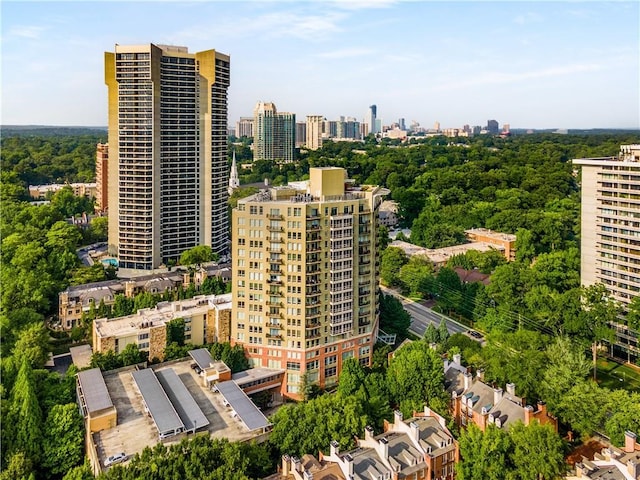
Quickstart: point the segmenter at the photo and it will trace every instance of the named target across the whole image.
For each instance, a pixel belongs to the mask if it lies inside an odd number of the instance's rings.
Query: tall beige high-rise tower
[[[378,311],[377,292],[379,265],[377,238],[378,208],[388,190],[375,186],[355,186],[341,167],[310,168],[310,180],[268,189],[240,200],[232,215],[233,301],[232,336],[234,342],[242,344],[253,365],[287,370],[281,393],[299,399],[303,378],[324,387],[336,383],[344,360],[352,357],[369,366],[378,328]]]
[[[228,184],[227,141],[227,92],[230,82],[230,57],[214,50],[192,53],[185,47],[146,44],[129,46],[116,45],[115,52],[105,52],[105,82],[108,87],[109,111],[109,247],[123,268],[152,269],[168,261],[177,259],[184,250],[199,245],[210,245],[215,252],[225,253],[228,248],[227,188]]]

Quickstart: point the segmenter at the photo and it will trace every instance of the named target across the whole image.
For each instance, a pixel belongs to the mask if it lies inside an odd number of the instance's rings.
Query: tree
[[[210,246],[204,245],[199,245],[185,251],[181,254],[179,263],[182,265],[187,265],[200,264],[214,260],[214,254]]]
[[[111,317],[117,318],[133,314],[135,310],[134,299],[121,294],[115,296],[114,302],[111,308]],[[103,300],[100,301],[103,302]]]
[[[82,239],[82,235],[77,226],[70,224],[65,221],[57,221],[46,234],[47,239],[46,246],[54,250],[69,251],[74,251],[75,249]]]
[[[126,345],[126,346],[120,354],[119,356],[123,365],[123,366],[134,365],[143,362],[147,360],[147,352],[140,351],[137,345],[138,344],[130,343]]]
[[[29,480],[31,475],[34,473],[33,462],[21,451],[8,455],[8,460],[5,468],[0,473],[0,480]]]
[[[461,460],[456,466],[456,479],[461,480],[506,480],[511,469],[509,454],[512,448],[511,440],[505,431],[490,424],[484,433],[472,422],[467,429],[462,431],[459,442]]]
[[[626,317],[627,324],[632,330],[640,331],[640,296],[634,296],[628,306]]]
[[[415,341],[398,349],[391,360],[387,372],[387,381],[390,394],[393,402],[402,406],[402,401],[406,402],[404,405],[407,410],[402,412],[409,418],[413,413],[411,408],[420,409],[425,402],[429,405],[442,400],[444,395],[444,369],[442,360],[435,351],[428,346],[426,342],[420,341]]]
[[[450,335],[447,326],[446,319],[442,318],[437,331],[438,337],[438,343],[445,344],[449,338]]]
[[[95,477],[87,459],[83,464],[75,467],[71,469],[64,475],[63,480],[95,480]]]
[[[48,359],[49,348],[47,331],[42,323],[37,323],[28,326],[19,332],[13,351],[19,363],[24,357],[31,368],[42,368]]]
[[[636,432],[640,431],[640,393],[635,392],[631,393],[624,390],[616,390],[609,393],[606,404],[607,406],[606,410],[608,413],[605,418],[604,429],[606,434],[614,445],[624,446],[625,431]]]
[[[4,426],[9,429],[9,445],[5,446],[6,451],[13,453],[18,452],[23,452],[29,460],[35,463],[39,462],[42,450],[42,412],[38,401],[32,368],[27,357],[23,356],[18,374],[12,390],[8,415]]]
[[[63,473],[82,462],[84,442],[82,419],[80,415],[76,404],[70,403],[63,405],[55,405],[50,411],[44,425],[44,433],[42,466],[46,469],[52,477]]]
[[[238,344],[232,347],[229,342],[224,342],[222,343],[215,343],[211,345],[209,349],[213,359],[217,360],[221,360],[231,369],[232,373],[235,373],[249,369],[249,363],[245,355],[242,345]]]
[[[561,407],[563,399],[567,392],[567,386],[572,386],[584,381],[589,372],[590,366],[588,361],[581,346],[567,337],[557,337],[553,343],[547,347],[546,352],[547,362],[541,385],[541,395],[547,404],[551,412],[557,413]]]
[[[395,334],[402,338],[406,338],[408,335],[408,330],[411,324],[411,318],[407,311],[403,307],[401,302],[395,297],[391,295],[385,295],[381,292],[379,297],[380,309],[380,328],[386,333],[391,334]]]
[[[413,255],[406,264],[401,267],[397,275],[400,284],[403,286],[403,293],[418,296],[424,296],[430,292],[431,288],[433,273],[433,264],[426,256],[418,255]]]
[[[274,426],[268,442],[282,453],[301,456],[308,452],[315,452],[326,449],[332,440],[338,441],[342,448],[348,449],[354,445],[354,437],[361,434],[368,422],[361,402],[353,396],[333,395],[323,395],[317,398],[302,403],[286,405],[279,409],[271,418]]]
[[[383,251],[382,256],[380,270],[380,277],[383,284],[390,287],[399,285],[399,280],[398,275],[402,266],[408,263],[408,258],[402,249],[395,247],[388,247]]]
[[[548,480],[560,477],[566,470],[564,459],[564,445],[562,440],[551,425],[547,424],[541,425],[537,420],[526,426],[522,422],[518,422],[509,429],[509,436],[513,445],[510,457],[514,468],[514,478],[525,480]]]
[[[167,339],[167,344],[175,342],[179,346],[183,346],[185,342],[185,323],[184,319],[180,318],[176,318],[166,323]]]
[[[378,228],[377,238],[378,240],[378,247],[380,251],[384,251],[387,247],[390,242],[388,226],[387,228],[385,225],[380,225]]]
[[[597,383],[590,380],[578,383],[569,389],[561,399],[557,412],[558,417],[564,422],[568,423],[573,430],[584,440],[590,437],[594,432],[598,431],[602,428],[607,412],[606,408],[608,390],[598,387]]]
[[[424,337],[423,337],[426,342],[430,344],[434,344],[438,343],[439,339],[438,331],[435,327],[433,323],[431,321],[427,327],[424,334]]]
[[[593,366],[593,375],[595,381],[597,373],[596,367],[598,346],[602,340],[613,341],[614,333],[610,325],[615,322],[620,311],[620,306],[611,296],[609,292],[603,284],[599,283],[587,287],[582,289],[583,307],[583,314],[574,319],[568,331],[574,332],[581,338],[591,343]]]

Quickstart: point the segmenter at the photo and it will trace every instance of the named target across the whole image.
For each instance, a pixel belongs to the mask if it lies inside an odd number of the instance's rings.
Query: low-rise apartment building
[[[133,298],[140,293],[146,292],[154,294],[161,294],[175,291],[181,286],[184,290],[193,284],[197,290],[208,277],[218,276],[226,281],[230,280],[231,273],[228,265],[221,265],[205,266],[193,273],[182,271],[146,275],[128,279],[119,279],[74,286],[70,286],[59,294],[58,318],[63,329],[68,330],[81,324],[83,313],[90,311],[92,305],[97,308],[102,301],[107,306],[114,305],[116,295],[123,295],[129,298]]]
[[[34,185],[29,185],[29,194],[32,199],[45,200],[48,194],[53,194],[68,186],[72,188],[75,196],[85,196],[91,198],[96,196],[96,190],[97,186],[96,183],[72,183],[68,184],[56,184]]]
[[[185,327],[185,343],[197,345],[216,342],[226,342],[230,340],[231,302],[231,294],[209,295],[197,296],[191,299],[172,302],[161,302],[156,307],[139,310],[136,314],[117,318],[104,318],[93,320],[93,344],[94,352],[112,351],[117,354],[121,352],[130,344],[135,344],[139,350],[149,352],[149,359],[163,360],[165,348],[167,344],[167,324],[172,320],[183,319]]]
[[[551,424],[557,432],[557,419],[547,411],[546,404],[539,402],[535,408],[527,404],[525,399],[516,395],[515,390],[516,386],[512,383],[506,384],[506,392],[501,388],[495,388],[483,382],[483,373],[480,369],[474,377],[465,367],[460,364],[460,356],[455,354],[452,362],[445,361],[445,387],[451,398],[450,408],[453,418],[459,426],[464,427],[472,423],[484,431],[491,423],[500,428],[509,429],[511,425],[521,420],[526,426],[536,419],[542,424]]]
[[[465,230],[465,235],[470,242],[482,242],[493,246],[503,252],[505,258],[509,261],[515,261],[516,257],[516,235],[493,231],[485,228],[474,228]]]

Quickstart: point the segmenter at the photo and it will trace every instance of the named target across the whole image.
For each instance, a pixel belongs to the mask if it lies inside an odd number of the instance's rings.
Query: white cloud
[[[530,12],[526,12],[528,13],[521,14],[515,17],[513,21],[518,25],[522,25],[539,22],[543,20],[542,16],[536,13]]]
[[[397,0],[331,0],[325,4],[330,5],[346,10],[357,10],[377,8],[387,8],[393,6],[397,4]]]
[[[316,56],[321,58],[330,59],[339,59],[356,57],[360,57],[370,55],[375,53],[374,49],[365,48],[361,48],[355,47],[353,48],[348,48],[325,52],[317,54]]]
[[[12,27],[11,27],[7,33],[7,36],[11,37],[12,36],[24,38],[35,39],[40,39],[41,35],[46,29],[45,27],[32,25],[17,25]]]
[[[466,80],[458,81],[445,82],[433,86],[430,90],[437,91],[444,91],[455,90],[463,88],[484,85],[509,84],[534,79],[564,76],[587,72],[602,70],[604,67],[598,64],[590,64],[577,64],[546,68],[542,69],[515,73],[499,72],[488,72],[483,74],[479,74]]]

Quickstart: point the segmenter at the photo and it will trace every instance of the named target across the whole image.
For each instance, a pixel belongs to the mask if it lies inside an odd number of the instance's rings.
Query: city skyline
[[[104,51],[113,51],[114,45],[151,43],[188,46],[190,53],[213,48],[229,54],[234,65],[229,92],[229,126],[242,116],[250,116],[257,101],[275,102],[280,110],[292,112],[301,119],[318,114],[330,119],[351,115],[362,122],[370,105],[377,104],[377,116],[387,125],[404,118],[409,125],[414,119],[427,128],[439,121],[443,127],[485,125],[489,118],[516,128],[640,128],[640,47],[638,43],[640,5],[636,2],[535,3],[477,2],[394,2],[384,0],[364,2],[103,2],[2,2],[2,124],[26,124],[106,126],[107,122],[107,94],[102,65]]]

